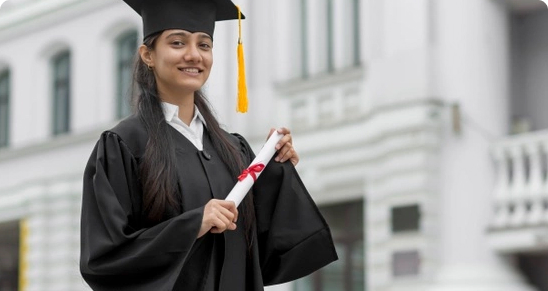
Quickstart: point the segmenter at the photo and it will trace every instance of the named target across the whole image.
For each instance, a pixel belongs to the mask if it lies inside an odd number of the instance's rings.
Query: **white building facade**
[[[360,290],[377,291],[421,290],[442,291],[548,291],[548,137],[548,41],[548,8],[538,0],[281,0],[275,1],[238,0],[247,18],[243,23],[250,107],[246,115],[235,114],[237,25],[235,21],[217,24],[214,53],[215,65],[205,90],[227,130],[244,134],[258,149],[271,127],[287,126],[292,129],[295,146],[302,158],[297,170],[331,226],[340,260],[303,280],[269,288],[278,291]],[[88,290],[78,271],[79,241],[79,221],[83,169],[99,134],[128,114],[127,98],[133,54],[142,37],[140,18],[120,0],[9,0],[0,8],[0,290]]]

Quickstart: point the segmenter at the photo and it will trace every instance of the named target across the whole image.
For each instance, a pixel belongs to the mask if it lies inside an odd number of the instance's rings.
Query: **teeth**
[[[198,73],[199,71],[198,69],[194,68],[185,68],[181,70],[183,71],[193,73]]]

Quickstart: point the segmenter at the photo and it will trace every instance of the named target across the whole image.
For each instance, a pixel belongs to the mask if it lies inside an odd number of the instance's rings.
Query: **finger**
[[[291,158],[292,154],[292,149],[293,149],[290,143],[286,143],[283,148],[282,148],[279,150],[275,160],[279,162],[283,162],[288,159]]]
[[[236,223],[239,215],[238,209],[233,201],[229,201],[221,200],[219,203],[221,207],[223,210],[223,215],[227,216],[232,221]]]
[[[234,217],[232,221],[235,223],[238,221],[239,213],[238,209],[235,207],[232,212],[234,215]]]
[[[235,230],[237,227],[238,226],[234,223],[230,223],[227,228],[229,230]]]
[[[278,132],[278,133],[287,135],[288,134],[292,133],[291,132],[288,128],[284,127],[282,127],[277,130]]]
[[[236,222],[236,214],[232,211],[229,209],[222,207],[221,207],[217,210],[219,211],[219,215],[221,215],[227,219],[231,222]]]
[[[216,207],[215,207],[211,210],[210,215],[211,226],[215,226],[219,227],[219,221],[224,225],[228,225],[231,221],[232,213],[222,206],[216,205]]]
[[[211,233],[215,233],[217,234],[222,233],[227,230],[235,230],[237,229],[237,225],[234,223],[229,224],[226,228],[222,229],[220,229],[216,227],[211,228],[210,231]]]
[[[225,217],[221,215],[222,216],[218,216],[215,220],[213,220],[215,230],[219,232],[216,233],[221,233],[225,231],[231,224],[233,222],[231,222]]]
[[[278,142],[276,146],[276,150],[280,150],[283,147],[288,143],[291,144],[292,140],[292,138],[290,134],[287,134],[281,138]]]
[[[219,204],[226,209],[230,210],[232,212],[237,212],[237,207],[234,201],[226,200],[220,200],[220,202]]]
[[[237,227],[237,225],[229,220],[229,219],[223,216],[219,216],[214,222],[215,226],[211,228],[210,232],[215,233],[221,233],[227,230],[235,230]]]
[[[284,151],[280,158],[280,162],[284,162],[290,159],[294,156],[295,152],[293,148],[291,147],[290,147],[286,150],[288,151]]]
[[[232,207],[228,208],[227,210],[231,212],[229,213],[233,216],[232,217],[231,221],[235,223],[238,221],[239,213],[238,209],[237,208],[233,202]]]
[[[235,203],[233,201],[225,200],[217,200],[217,204],[221,207],[228,209],[235,207]]]
[[[281,159],[282,162],[286,162],[285,161],[290,159],[294,155],[294,151],[293,147],[290,147],[285,153]]]
[[[219,234],[220,234],[227,230],[229,228],[226,228],[222,229],[222,230],[215,227],[211,229],[210,232],[210,233]]]
[[[299,158],[297,154],[296,154],[291,158],[290,159],[290,160],[294,167],[295,166],[298,164],[299,160]]]

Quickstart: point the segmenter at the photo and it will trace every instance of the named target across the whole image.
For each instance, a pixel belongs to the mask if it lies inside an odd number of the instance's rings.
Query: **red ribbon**
[[[238,178],[239,181],[243,181],[248,175],[251,175],[253,178],[255,182],[256,180],[256,173],[260,173],[265,167],[265,165],[261,163],[257,163],[259,164],[254,164],[250,166],[242,172],[242,173]]]

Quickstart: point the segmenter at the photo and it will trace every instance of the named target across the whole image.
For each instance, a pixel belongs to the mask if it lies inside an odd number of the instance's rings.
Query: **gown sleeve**
[[[80,269],[82,276],[93,290],[133,290],[171,290],[194,244],[201,239],[196,239],[202,221],[203,207],[191,210],[149,228],[141,228],[135,227],[139,214],[135,212],[135,195],[140,199],[140,187],[136,160],[127,146],[115,133],[105,132],[97,143],[85,168],[81,220],[81,246]]]
[[[257,180],[253,187],[260,261],[262,275],[264,284],[269,285],[279,284],[298,279],[307,275],[338,259],[329,227],[317,207],[300,178],[292,163],[288,161],[281,163],[272,160],[265,168]],[[254,155],[248,143],[240,136],[236,136],[241,140],[242,147],[249,160],[253,160]]]

